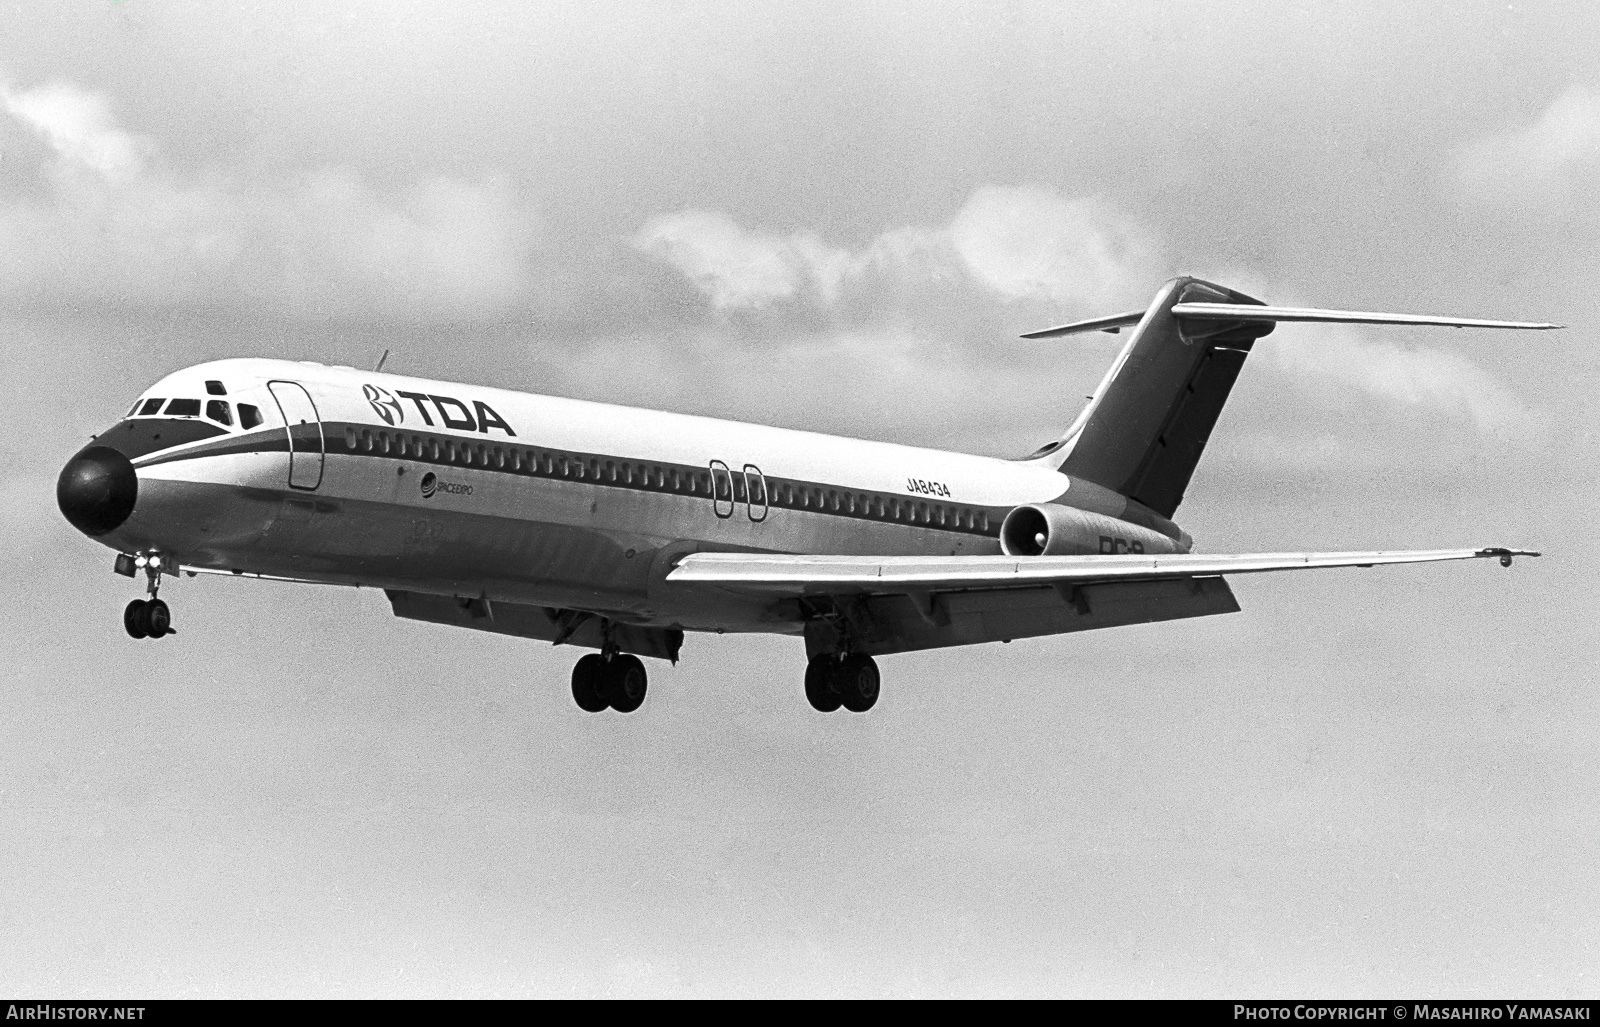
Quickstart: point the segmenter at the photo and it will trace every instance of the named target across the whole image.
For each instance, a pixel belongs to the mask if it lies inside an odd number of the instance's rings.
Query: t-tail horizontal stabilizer
[[[1179,302],[1170,308],[1171,314],[1181,321],[1194,320],[1268,322],[1350,323],[1410,326],[1432,326],[1532,330],[1551,330],[1566,327],[1555,323],[1512,321],[1396,313],[1280,307],[1256,305],[1200,302]],[[1050,338],[1095,331],[1117,334],[1122,328],[1137,324],[1145,315],[1146,311],[1133,311],[1104,317],[1085,320],[1021,335],[1025,339]]]
[[[1076,322],[1027,334],[1023,338],[1042,339],[1093,331],[1118,332],[1130,328],[1128,341],[1089,401],[1063,436],[1031,454],[1030,458],[1076,479],[1099,485],[1161,517],[1171,518],[1182,499],[1233,385],[1256,340],[1273,332],[1279,322],[1306,322],[1545,330],[1563,327],[1552,323],[1272,306],[1223,286],[1183,276],[1166,282],[1147,309]]]

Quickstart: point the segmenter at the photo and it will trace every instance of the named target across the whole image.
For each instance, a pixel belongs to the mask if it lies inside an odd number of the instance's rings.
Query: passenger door
[[[289,484],[291,488],[309,491],[317,489],[322,479],[324,459],[324,440],[319,415],[309,393],[299,383],[286,381],[271,381],[269,388],[283,418],[290,451]]]

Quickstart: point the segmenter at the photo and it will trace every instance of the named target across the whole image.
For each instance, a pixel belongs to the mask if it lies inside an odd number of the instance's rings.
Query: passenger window
[[[240,426],[245,429],[250,429],[260,425],[263,419],[257,407],[253,405],[240,403],[238,407]]]
[[[164,412],[168,416],[199,417],[201,412],[201,402],[197,399],[173,399],[168,404]]]
[[[207,395],[223,396],[227,394],[226,389],[220,381],[210,380],[205,382]]]
[[[162,405],[166,401],[162,398],[153,398],[146,401],[140,411],[140,416],[150,416],[158,413]]]

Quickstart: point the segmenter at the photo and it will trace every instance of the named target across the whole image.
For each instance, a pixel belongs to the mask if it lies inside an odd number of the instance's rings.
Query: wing
[[[1112,555],[1017,557],[993,556],[904,556],[892,557],[725,553],[696,553],[683,558],[666,579],[671,582],[714,586],[737,592],[777,597],[907,594],[1180,579],[1244,573],[1419,563],[1495,558],[1508,567],[1513,557],[1540,555],[1532,551],[1502,548],[1446,550],[1212,555]]]

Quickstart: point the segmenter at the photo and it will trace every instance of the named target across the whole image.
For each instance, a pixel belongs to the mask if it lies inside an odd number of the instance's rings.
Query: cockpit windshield
[[[201,418],[229,428],[235,426],[233,406],[228,400],[215,399],[148,397],[136,400],[126,417]],[[240,427],[247,429],[255,427],[264,422],[259,407],[244,403],[238,403],[238,418]],[[205,383],[206,392],[212,396],[227,394],[221,382],[212,380]]]

